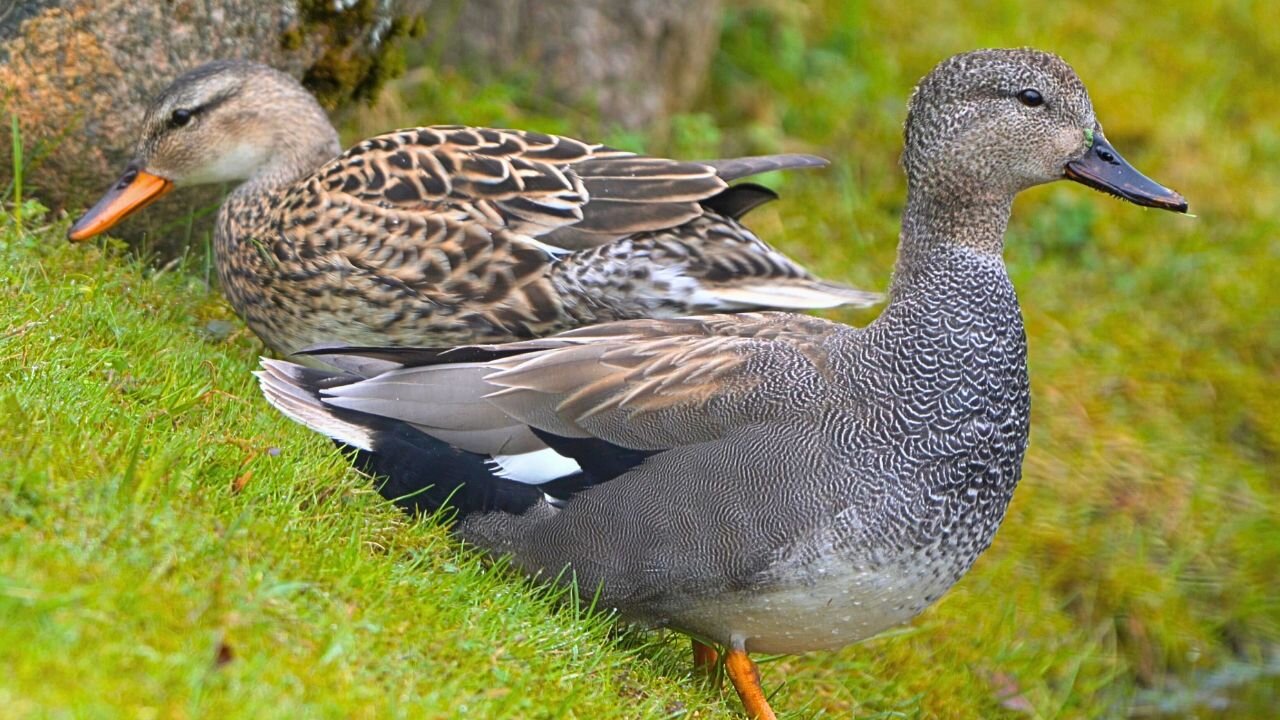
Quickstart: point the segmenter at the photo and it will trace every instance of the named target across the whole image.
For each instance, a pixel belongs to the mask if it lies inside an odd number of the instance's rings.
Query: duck
[[[723,666],[750,718],[775,719],[751,653],[787,654],[839,648],[908,621],[942,597],[990,546],[1020,479],[1031,424],[1027,344],[1018,298],[1003,259],[1004,237],[1016,194],[1064,178],[1146,207],[1186,213],[1186,199],[1140,173],[1108,142],[1080,76],[1056,54],[1028,48],[977,50],[943,60],[918,83],[908,102],[902,160],[908,189],[887,303],[877,318],[862,328],[787,311],[639,319],[598,324],[538,339],[447,348],[324,347],[306,350],[333,366],[323,371],[288,360],[264,359],[257,376],[266,399],[286,416],[351,448],[356,466],[393,486],[408,507],[448,510],[458,537],[547,583],[576,582],[585,596],[641,625],[675,629],[693,638],[695,663]],[[519,448],[543,448],[519,459]]]
[[[453,125],[408,128],[369,138],[342,153],[337,132],[314,97],[291,76],[259,63],[226,60],[211,62],[180,75],[146,109],[135,156],[112,188],[68,230],[71,241],[91,239],[179,186],[239,182],[220,207],[212,247],[219,280],[232,306],[266,345],[282,355],[317,344],[438,346],[528,339],[583,325],[614,320],[773,308],[808,309],[871,305],[880,295],[821,280],[764,242],[740,222],[742,215],[777,196],[758,183],[728,183],[769,171],[826,166],[825,159],[797,153],[691,163],[646,156],[541,132]]]

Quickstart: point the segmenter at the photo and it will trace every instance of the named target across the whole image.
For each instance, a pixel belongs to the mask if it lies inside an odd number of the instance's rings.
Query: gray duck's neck
[[[916,514],[920,522],[904,522],[895,515],[884,516],[894,522],[875,532],[889,543],[886,551],[908,557],[944,542],[950,546],[941,571],[953,583],[990,542],[1019,479],[1029,428],[1030,393],[1026,362],[1026,339],[1016,294],[1000,254],[1012,201],[931,202],[915,193],[908,200],[888,307],[861,337],[865,347],[875,347],[858,370],[874,367],[884,371],[884,411],[895,419],[883,436],[902,450],[900,470],[920,491],[916,497],[930,497],[930,505],[904,505],[903,512]]]
[[[919,293],[922,280],[937,270],[940,263],[950,263],[958,251],[971,256],[976,263],[985,264],[989,262],[1003,267],[1003,241],[1011,210],[1012,198],[941,197],[913,188],[909,193],[900,236],[898,257],[889,294],[889,303]]]

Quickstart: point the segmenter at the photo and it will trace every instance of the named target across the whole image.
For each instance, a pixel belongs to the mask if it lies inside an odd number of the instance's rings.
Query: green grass
[[[710,704],[697,717],[727,717],[726,705],[690,684],[673,646],[635,634],[616,636],[608,617],[580,613],[454,544],[437,524],[412,522],[379,499],[323,440],[288,424],[264,406],[249,373],[261,348],[242,330],[218,342],[206,330],[230,318],[221,300],[188,275],[151,272],[115,253],[64,244],[62,223],[42,231],[0,233],[0,467],[0,717],[450,717],[466,713],[479,717],[656,717]]]
[[[1269,78],[1280,56],[1280,32],[1264,20],[1263,3],[1171,3],[1149,7],[988,2],[960,10],[948,3],[890,2],[737,2],[727,14],[711,87],[697,110],[644,137],[612,131],[587,109],[550,105],[513,85],[472,83],[461,73],[419,68],[348,124],[346,139],[417,122],[470,122],[558,131],[688,157],[791,150],[820,152],[836,161],[830,170],[768,177],[785,199],[751,215],[753,228],[827,277],[883,290],[891,267],[905,184],[897,167],[904,102],[915,80],[949,53],[980,46],[1033,45],[1058,51],[1082,73],[1111,142],[1139,168],[1189,197],[1196,220],[1145,211],[1067,183],[1026,193],[1016,206],[1006,255],[1026,313],[1033,384],[1033,437],[1022,484],[994,545],[956,589],[910,626],[843,651],[780,660],[763,668],[783,717],[1124,717],[1163,709],[1176,717],[1269,717],[1280,697],[1280,318],[1280,130],[1280,94]],[[0,716],[442,716],[505,717],[730,717],[737,703],[688,679],[682,642],[669,636],[613,632],[608,618],[582,616],[462,550],[436,525],[409,521],[382,503],[329,445],[269,411],[248,376],[260,347],[193,274],[149,271],[118,253],[62,244],[62,223],[43,228],[29,203],[21,232],[9,215],[0,225],[0,509]],[[1215,693],[1237,702],[1217,716],[1205,707]],[[871,312],[835,316],[867,323]]]

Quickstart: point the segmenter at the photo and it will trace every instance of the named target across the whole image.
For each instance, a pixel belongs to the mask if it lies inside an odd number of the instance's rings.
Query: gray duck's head
[[[1082,81],[1065,61],[1050,53],[1029,49],[994,49],[961,53],[940,63],[919,83],[911,97],[906,125],[903,163],[912,192],[939,202],[972,199],[980,202],[1007,200],[1026,188],[1066,178],[1144,206],[1186,213],[1187,203],[1179,194],[1147,178],[1129,165],[1107,141]]]
[[[291,180],[312,170],[341,152],[336,132],[315,98],[292,77],[262,64],[233,60],[211,62],[180,75],[152,101],[144,116],[134,158],[104,197],[73,226],[68,236],[74,240],[84,240],[106,230],[177,186],[246,180],[265,173]]]

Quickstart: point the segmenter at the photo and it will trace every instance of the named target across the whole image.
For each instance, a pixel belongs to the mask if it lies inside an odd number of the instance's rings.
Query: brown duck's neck
[[[252,197],[278,190],[303,179],[340,154],[341,148],[336,131],[326,122],[323,128],[316,127],[310,131],[296,131],[289,136],[278,139],[276,143],[277,149],[270,160],[231,193],[233,197]]]
[[[890,301],[914,288],[917,278],[941,258],[953,254],[944,251],[962,249],[970,251],[975,257],[1002,263],[1003,241],[1011,210],[1013,198],[941,197],[913,189],[909,194],[900,236],[898,257],[890,290]]]

